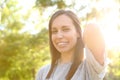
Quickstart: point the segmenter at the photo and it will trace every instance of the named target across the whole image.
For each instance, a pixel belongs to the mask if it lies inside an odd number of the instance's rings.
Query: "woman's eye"
[[[57,30],[52,30],[52,32],[53,34],[57,33]]]
[[[65,29],[62,30],[64,31],[69,31],[70,29],[69,28],[65,28]]]

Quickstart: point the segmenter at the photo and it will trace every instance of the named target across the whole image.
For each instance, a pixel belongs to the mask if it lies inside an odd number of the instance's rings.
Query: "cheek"
[[[54,39],[54,38],[55,37],[51,36],[51,40],[53,43]]]
[[[78,35],[76,33],[72,35],[71,38],[72,41],[75,45],[77,43]]]
[[[75,44],[77,43],[77,37],[73,37],[75,38],[72,38],[72,43]]]
[[[76,34],[69,34],[69,38],[68,36],[67,38],[70,42],[75,43],[77,39],[77,38]]]

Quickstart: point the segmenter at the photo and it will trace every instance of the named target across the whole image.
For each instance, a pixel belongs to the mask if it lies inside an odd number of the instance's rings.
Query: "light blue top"
[[[87,48],[85,48],[85,54],[86,58],[84,60],[79,66],[71,80],[103,80],[104,77],[106,72],[105,70],[107,66],[106,60],[104,63],[104,66],[100,65],[96,60],[89,49]],[[64,63],[66,64],[61,64],[57,65],[56,69],[54,71],[51,76],[49,80],[65,80],[65,77],[70,68],[70,67],[72,63]],[[45,66],[44,66],[41,68],[40,69],[37,74],[36,77],[36,79],[34,80],[47,80],[47,79],[46,79],[45,79],[50,68],[50,64]]]

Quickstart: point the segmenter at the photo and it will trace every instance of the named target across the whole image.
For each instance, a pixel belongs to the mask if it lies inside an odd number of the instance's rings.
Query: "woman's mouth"
[[[58,42],[57,45],[59,47],[64,47],[68,45],[68,42]]]

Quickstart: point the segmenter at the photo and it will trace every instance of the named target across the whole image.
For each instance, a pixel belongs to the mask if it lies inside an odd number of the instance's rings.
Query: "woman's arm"
[[[96,60],[102,65],[104,64],[105,49],[105,42],[102,34],[98,26],[99,25],[93,24],[87,24],[85,27],[83,34],[83,39],[84,43],[90,50],[93,54]]]

